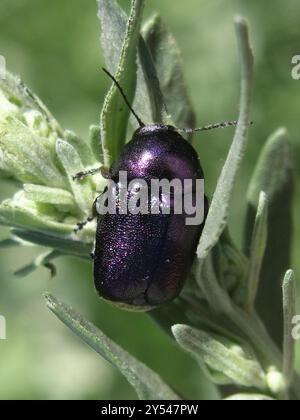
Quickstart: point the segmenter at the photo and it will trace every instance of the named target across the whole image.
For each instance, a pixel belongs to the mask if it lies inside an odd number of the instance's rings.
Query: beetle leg
[[[97,196],[93,203],[92,208],[92,215],[82,222],[77,223],[77,227],[74,230],[75,233],[77,233],[82,230],[83,230],[85,226],[94,220],[97,216],[98,215],[97,210],[97,201],[102,194],[106,191],[106,187],[105,189],[102,193]]]
[[[88,177],[91,176],[92,176],[98,173],[102,173],[101,174],[104,178],[108,178],[109,171],[104,165],[100,166],[101,167],[91,169],[87,171],[83,171],[78,173],[72,177],[73,179],[73,181],[78,180],[83,180]]]
[[[84,227],[95,219],[95,216],[91,216],[89,217],[85,220],[82,222],[77,223],[77,227],[74,230],[75,233],[77,233],[82,230],[84,229]]]
[[[83,230],[85,226],[94,220],[97,216],[97,210],[96,206],[98,198],[98,195],[94,202],[92,208],[92,215],[87,218],[87,219],[82,222],[77,223],[77,227],[74,230],[75,233],[77,233],[82,230]]]

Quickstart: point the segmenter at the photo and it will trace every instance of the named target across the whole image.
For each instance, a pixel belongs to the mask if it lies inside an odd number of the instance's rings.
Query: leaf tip
[[[290,269],[286,272],[283,282],[283,287],[289,286],[295,283],[295,277],[294,270]]]
[[[177,341],[181,341],[183,335],[187,330],[188,327],[186,325],[180,324],[176,324],[171,327],[171,329],[172,333]]]
[[[285,127],[279,127],[276,132],[277,135],[280,136],[288,137],[289,133],[287,128]]]
[[[62,149],[66,143],[65,141],[59,138],[60,139],[57,139],[55,146],[57,154],[59,154]]]
[[[240,15],[236,15],[234,19],[234,22],[237,27],[241,27],[248,28],[248,22],[244,17]]]
[[[266,192],[262,190],[260,193],[259,200],[259,201],[265,205],[266,201],[267,201],[267,197],[268,197]]]
[[[267,228],[268,207],[268,195],[263,189],[261,192],[260,190],[258,205],[257,216],[260,217],[264,217],[265,221],[265,228]]]
[[[43,296],[46,301],[47,306],[50,310],[54,310],[56,306],[57,303],[56,300],[52,294],[48,292],[45,292],[43,295]]]

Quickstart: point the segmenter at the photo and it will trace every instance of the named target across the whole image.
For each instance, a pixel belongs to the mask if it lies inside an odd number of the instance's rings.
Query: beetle
[[[172,198],[169,197],[170,209],[169,215],[161,211],[157,214],[121,214],[118,199],[119,190],[117,193],[116,214],[97,215],[97,226],[94,256],[94,283],[99,296],[124,308],[134,310],[149,310],[171,301],[179,295],[192,265],[208,211],[208,200],[204,196],[204,215],[202,223],[197,225],[187,225],[185,211],[178,215],[173,211]],[[170,181],[178,179],[182,182],[188,179],[192,181],[192,201],[195,201],[195,182],[205,177],[197,153],[191,144],[179,132],[205,131],[214,128],[236,125],[236,121],[206,126],[196,130],[180,130],[170,125],[160,124],[145,125],[133,109],[119,83],[107,70],[103,69],[117,86],[126,103],[138,122],[139,127],[135,132],[132,139],[124,148],[120,156],[108,170],[107,178],[119,186],[119,175],[122,171],[127,173],[128,180],[143,179],[149,187],[153,179],[161,180],[166,179]],[[80,179],[87,175],[95,173],[95,170],[77,174],[75,178]],[[78,224],[77,230],[82,229],[87,222],[93,220],[90,218],[85,222]],[[161,194],[158,198],[160,207],[166,198]],[[126,199],[129,200],[133,192],[128,189]]]

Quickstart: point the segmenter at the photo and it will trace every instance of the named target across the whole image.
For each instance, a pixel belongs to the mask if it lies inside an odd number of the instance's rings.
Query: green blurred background
[[[127,399],[136,397],[120,374],[67,331],[46,308],[41,294],[47,289],[72,305],[125,348],[157,371],[170,383],[190,398],[214,398],[216,392],[203,378],[193,361],[179,350],[152,322],[146,315],[122,312],[97,299],[93,286],[91,266],[71,258],[58,261],[58,276],[51,280],[48,273],[42,269],[25,279],[14,278],[13,272],[37,255],[38,249],[0,250],[0,313],[7,318],[7,341],[0,341],[0,399],[45,399],[60,398]],[[190,0],[185,2],[170,0],[148,0],[145,16],[159,10],[181,46],[190,94],[198,116],[198,124],[236,118],[239,89],[239,69],[232,17],[239,12],[249,19],[256,63],[256,81],[253,112],[255,126],[251,129],[250,144],[239,178],[231,211],[232,233],[237,242],[241,242],[246,204],[245,191],[260,150],[267,137],[279,126],[288,126],[294,148],[297,174],[298,179],[300,175],[299,155],[300,141],[298,129],[300,98],[300,83],[291,78],[291,57],[300,53],[300,0],[274,0],[270,2],[255,0]],[[100,70],[103,60],[99,42],[99,25],[96,15],[97,9],[95,0],[0,0],[0,53],[6,57],[8,69],[21,75],[25,82],[41,97],[64,127],[73,129],[83,136],[87,136],[89,124],[98,122],[102,102],[109,83]],[[213,190],[232,138],[232,130],[199,135],[195,140],[205,171],[208,192]],[[299,188],[297,184],[295,210],[294,267],[299,278],[300,274],[299,248],[300,244]],[[9,196],[14,189],[6,183],[0,182],[0,199]],[[0,239],[7,237],[9,230],[1,228]],[[120,4],[128,10],[129,0],[120,0]]]

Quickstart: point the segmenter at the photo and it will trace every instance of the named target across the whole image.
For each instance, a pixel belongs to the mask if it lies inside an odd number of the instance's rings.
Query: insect
[[[94,254],[94,280],[96,289],[100,297],[115,303],[122,307],[133,310],[148,310],[171,301],[179,295],[192,265],[208,211],[208,201],[205,196],[203,223],[196,225],[186,225],[186,211],[175,215],[170,196],[170,214],[164,214],[160,210],[159,214],[121,214],[118,203],[116,214],[97,215],[97,228]],[[203,131],[221,127],[236,125],[236,121],[211,125],[193,130],[180,130],[172,126],[160,124],[145,125],[133,109],[119,83],[107,70],[103,69],[117,86],[127,105],[138,122],[139,127],[135,132],[132,139],[125,147],[118,160],[114,162],[108,172],[107,177],[118,185],[120,171],[127,172],[128,181],[141,178],[149,185],[153,179],[182,180],[190,179],[193,183],[191,194],[193,201],[195,194],[194,186],[197,180],[204,178],[198,155],[192,146],[179,132]],[[78,174],[74,178],[80,179],[96,171],[89,171]],[[90,219],[79,224],[77,230],[81,230]],[[158,200],[160,206],[166,197],[159,195]],[[133,191],[128,191],[126,198],[128,201]]]

